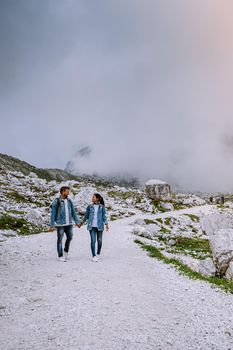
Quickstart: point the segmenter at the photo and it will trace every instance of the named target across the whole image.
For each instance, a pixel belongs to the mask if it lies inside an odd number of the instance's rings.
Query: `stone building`
[[[167,199],[171,198],[171,189],[170,185],[165,182],[164,182],[160,180],[152,179],[145,183],[145,191],[148,198],[153,199]]]

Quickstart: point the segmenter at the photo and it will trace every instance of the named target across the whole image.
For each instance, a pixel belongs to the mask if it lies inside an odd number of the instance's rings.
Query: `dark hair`
[[[60,189],[60,191],[61,195],[64,191],[69,190],[70,190],[70,187],[66,186],[62,186]]]
[[[94,195],[99,201],[101,205],[105,206],[105,203],[103,198],[99,193],[95,193]]]

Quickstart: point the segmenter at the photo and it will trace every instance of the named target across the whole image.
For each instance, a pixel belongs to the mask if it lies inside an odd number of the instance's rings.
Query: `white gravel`
[[[127,224],[132,218],[111,223],[111,231],[104,234],[104,239],[102,260],[97,263],[91,262],[88,231],[84,228],[76,232],[71,247],[71,260],[65,264],[56,261],[56,233],[35,235],[24,238],[10,238],[0,246],[1,282],[0,307],[0,348],[6,350],[57,350],[61,349],[72,350],[144,350],[148,349],[159,350],[205,350],[209,349],[222,350],[233,349],[233,296],[212,287],[206,283],[192,280],[180,275],[171,267],[148,257],[133,241]]]

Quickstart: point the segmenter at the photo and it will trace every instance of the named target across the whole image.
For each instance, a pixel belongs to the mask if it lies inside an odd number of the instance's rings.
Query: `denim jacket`
[[[104,231],[104,225],[108,223],[107,220],[106,214],[106,210],[104,206],[103,205],[99,205],[97,216],[98,228],[99,231]],[[83,224],[84,223],[87,221],[88,221],[87,229],[90,230],[92,229],[92,226],[94,218],[94,205],[92,204],[88,206],[84,215],[82,219]]]
[[[64,200],[60,197],[61,198],[56,198],[53,202],[51,212],[51,218],[50,225],[53,226],[65,225],[66,224],[65,205]],[[78,224],[79,223],[79,219],[75,210],[74,205],[71,199],[68,198],[68,204],[69,218],[69,222],[72,223],[72,219],[74,220],[75,224]],[[59,206],[58,200],[60,200],[60,204]],[[58,211],[57,208],[57,204],[58,206]]]

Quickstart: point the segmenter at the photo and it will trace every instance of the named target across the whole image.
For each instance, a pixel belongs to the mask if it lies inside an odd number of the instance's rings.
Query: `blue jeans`
[[[97,254],[99,255],[101,251],[102,245],[102,239],[103,231],[99,231],[98,228],[95,227],[91,229],[93,230],[88,231],[90,232],[91,242],[91,249],[93,258],[95,255],[96,257],[96,247],[95,249],[96,243],[96,236],[97,238],[97,244],[98,242],[97,249]]]
[[[66,235],[66,239],[64,251],[67,253],[69,252],[70,243],[73,237],[73,226],[71,225],[67,225],[69,226],[61,226],[57,227],[57,248],[58,256],[61,257],[63,256],[63,252],[62,241],[64,236],[64,232]]]

